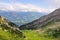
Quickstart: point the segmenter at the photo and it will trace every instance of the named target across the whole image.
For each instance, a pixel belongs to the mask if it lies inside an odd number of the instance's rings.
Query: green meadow
[[[43,33],[41,33],[35,30],[22,30],[24,34],[26,37],[24,38],[16,37],[15,38],[16,34],[11,34],[10,32],[4,31],[0,29],[0,40],[60,40],[60,38],[54,38],[53,36]]]
[[[23,38],[17,37],[17,35],[8,31],[4,30],[3,31],[0,27],[0,40],[23,40]]]
[[[41,33],[35,30],[24,30],[24,35],[26,35],[26,40],[54,40],[56,39],[52,36],[50,36],[47,34]]]

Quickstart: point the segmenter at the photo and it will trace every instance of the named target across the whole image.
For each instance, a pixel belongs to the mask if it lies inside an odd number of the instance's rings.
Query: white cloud
[[[51,7],[54,8],[60,8],[60,0],[46,0]]]
[[[17,3],[1,3],[0,1],[0,10],[4,10],[7,11],[5,10],[14,11],[18,11],[29,12],[27,11],[31,12],[35,11],[33,12],[47,12],[47,13],[51,12],[56,9],[59,8],[60,8],[60,0],[45,0],[45,3],[46,1],[49,5],[46,10],[46,8],[42,8],[42,7],[31,4],[27,4]]]
[[[13,11],[17,11],[30,12],[46,12],[46,13],[50,12],[50,10],[40,7],[37,6],[32,4],[28,4],[16,3],[7,4],[9,3],[0,3],[0,10],[6,10]]]

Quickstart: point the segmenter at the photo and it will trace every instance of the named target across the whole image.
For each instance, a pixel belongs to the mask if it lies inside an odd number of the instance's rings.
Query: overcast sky
[[[60,7],[60,0],[0,0],[0,10],[2,10],[7,11],[5,10],[14,11],[18,11],[29,12],[27,11],[32,12],[47,12],[47,13],[51,12],[56,9]]]

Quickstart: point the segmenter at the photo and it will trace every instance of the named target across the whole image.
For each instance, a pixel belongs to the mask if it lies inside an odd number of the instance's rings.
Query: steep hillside
[[[43,27],[46,27],[44,26],[51,22],[58,21],[60,20],[60,8],[58,9],[57,9],[51,13],[47,15],[43,16],[38,19],[34,21],[33,21],[30,23],[23,25],[20,26],[20,29],[39,29]]]
[[[23,31],[24,29],[37,29],[37,30],[34,30],[34,31],[33,30],[30,30],[30,31],[28,30],[28,31],[26,31],[26,34],[28,36],[28,39],[34,40],[33,39],[36,39],[36,40],[60,40],[60,8],[55,10],[55,11],[53,11],[53,12],[40,18],[40,19],[38,19],[30,23],[21,26],[20,27]],[[33,36],[32,39],[31,39],[31,36]],[[37,37],[35,37],[36,35]],[[27,33],[28,32],[28,34]],[[30,34],[28,35],[28,34]],[[30,36],[30,35],[32,35]],[[32,31],[33,31],[33,32]],[[34,34],[34,35],[33,34]],[[34,38],[33,38],[34,37]]]
[[[9,39],[14,40],[20,40],[20,38],[23,38],[23,32],[19,29],[17,25],[11,22],[4,18],[5,17],[0,16],[0,39],[3,40],[11,40]]]

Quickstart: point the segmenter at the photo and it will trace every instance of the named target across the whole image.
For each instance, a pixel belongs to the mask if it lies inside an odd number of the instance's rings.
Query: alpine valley
[[[41,12],[25,12],[13,11],[4,11],[0,10],[0,15],[3,16],[12,22],[20,26],[21,25],[31,22],[34,20],[38,19],[39,18],[44,15],[45,15],[47,14],[43,12],[39,13]]]

